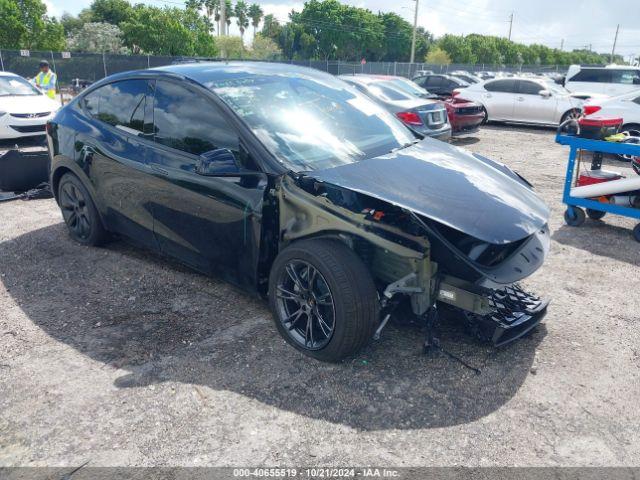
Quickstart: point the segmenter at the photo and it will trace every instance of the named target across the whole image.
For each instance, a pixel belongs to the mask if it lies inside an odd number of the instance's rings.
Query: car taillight
[[[416,112],[399,112],[395,114],[400,120],[407,124],[412,125],[423,125],[422,119],[420,117]]]
[[[594,105],[587,105],[583,107],[583,112],[585,116],[588,115],[590,115],[599,111],[603,108],[602,107]]]

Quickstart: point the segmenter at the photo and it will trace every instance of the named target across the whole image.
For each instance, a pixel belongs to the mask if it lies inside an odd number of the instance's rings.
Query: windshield
[[[323,169],[356,162],[364,159],[378,156],[409,144],[416,140],[409,130],[393,116],[368,98],[334,77],[324,74],[290,73],[286,75],[256,73],[252,75],[242,75],[207,83],[208,87],[221,97],[249,126],[271,152],[287,167],[297,172]]]
[[[23,78],[16,76],[0,76],[0,96],[25,96],[40,95],[40,91]]]

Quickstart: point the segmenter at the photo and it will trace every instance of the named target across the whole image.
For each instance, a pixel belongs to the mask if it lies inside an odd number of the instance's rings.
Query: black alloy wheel
[[[290,260],[282,271],[278,281],[276,293],[279,318],[292,340],[302,347],[309,350],[318,350],[326,346],[331,339],[335,329],[335,306],[333,296],[325,278],[315,267],[308,263],[300,260]]]
[[[74,174],[68,173],[62,176],[58,186],[58,202],[65,222],[69,230],[70,235],[73,239],[82,244],[96,246],[104,243],[107,237],[107,233],[103,226],[94,203],[88,191],[77,177]]]

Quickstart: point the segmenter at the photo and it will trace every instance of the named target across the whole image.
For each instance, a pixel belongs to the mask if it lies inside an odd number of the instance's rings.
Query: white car
[[[589,94],[581,94],[578,98],[559,85],[547,79],[520,77],[498,78],[481,83],[473,84],[468,87],[454,90],[454,94],[460,98],[477,102],[484,106],[487,121],[498,121],[556,126],[569,118],[575,118],[580,115],[584,99]]]
[[[587,102],[583,108],[585,115],[593,115],[611,117],[619,117],[623,119],[622,131],[640,132],[640,89],[636,89],[635,91],[622,95],[605,99],[593,99]]]
[[[613,65],[602,67],[584,67],[577,65],[571,65],[568,70],[565,82],[565,87],[572,92],[579,91],[587,91],[604,94],[610,96],[615,96],[629,93],[640,88],[640,67],[636,67]]]
[[[0,72],[0,140],[18,138],[39,135],[44,135],[46,122],[53,117],[60,105],[55,101],[49,98],[45,94],[22,77],[8,72]]]

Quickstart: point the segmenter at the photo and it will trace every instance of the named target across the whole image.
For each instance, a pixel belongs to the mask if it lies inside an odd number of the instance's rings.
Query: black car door
[[[244,147],[238,131],[229,121],[227,114],[207,95],[196,87],[174,80],[158,79],[155,86],[153,115],[154,121],[154,145],[149,154],[148,163],[153,172],[155,197],[153,201],[154,231],[162,251],[177,258],[203,272],[218,274],[228,280],[245,287],[255,287],[255,283],[261,228],[263,198],[267,183],[265,174],[259,172],[250,155]]]
[[[91,92],[82,99],[81,107],[88,118],[89,125],[79,129],[76,138],[77,159],[92,183],[97,196],[96,200],[108,230],[122,234],[148,247],[155,247],[153,232],[153,217],[150,209],[147,185],[149,178],[149,169],[146,163],[147,146],[150,142],[143,140],[151,131],[152,98],[149,81],[143,79],[130,79],[110,83]]]

